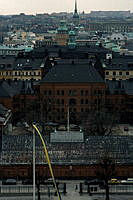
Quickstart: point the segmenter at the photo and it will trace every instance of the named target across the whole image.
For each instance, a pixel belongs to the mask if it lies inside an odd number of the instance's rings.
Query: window
[[[97,104],[98,103],[97,99],[94,99],[94,103]]]
[[[81,99],[81,104],[84,104],[84,99]]]
[[[110,99],[106,99],[106,103],[109,104],[110,103]]]
[[[57,90],[57,95],[60,95],[60,90]]]
[[[109,72],[107,70],[106,75],[109,75]]]
[[[69,100],[69,105],[76,105],[76,99],[72,98],[70,99]]]
[[[114,93],[116,94],[119,94],[119,91],[117,90],[116,89]]]
[[[51,89],[50,91],[49,89],[49,95],[53,94],[52,93]]]
[[[129,75],[129,72],[126,72],[126,75]]]
[[[44,90],[44,95],[47,95],[47,90]]]
[[[75,108],[72,110],[75,112],[77,112],[77,109]]]
[[[84,94],[84,91],[82,89],[81,91],[81,96],[85,95]]]
[[[61,100],[62,105],[64,105],[64,99]]]
[[[116,75],[116,72],[113,72],[113,75]]]
[[[88,99],[86,99],[85,102],[85,104],[88,104]]]
[[[121,104],[125,103],[124,102],[124,99],[121,99]]]
[[[87,89],[85,92],[85,96],[88,96],[89,92]]]
[[[50,116],[48,117],[51,122],[52,118],[52,117]]]
[[[88,112],[89,112],[89,108],[86,108],[85,111]]]
[[[119,72],[119,75],[122,75],[122,72]]]
[[[62,96],[64,96],[64,90],[62,90],[61,93]]]
[[[57,103],[59,106],[60,102],[60,99],[57,99]]]
[[[76,94],[76,90],[69,90],[69,95],[71,96],[75,96]]]
[[[84,110],[85,109],[81,108],[81,112],[84,112]]]

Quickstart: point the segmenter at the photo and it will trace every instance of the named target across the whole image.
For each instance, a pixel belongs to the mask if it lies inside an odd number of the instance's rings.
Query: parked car
[[[8,179],[4,181],[3,180],[2,184],[7,185],[16,185],[17,181],[16,183],[16,179]]]
[[[31,179],[26,179],[22,181],[22,184],[26,185],[30,185],[34,183],[33,182]]]

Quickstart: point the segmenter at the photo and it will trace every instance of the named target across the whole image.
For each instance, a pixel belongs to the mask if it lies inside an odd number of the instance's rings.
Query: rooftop
[[[50,71],[49,71],[41,82],[46,83],[82,83],[89,83],[98,82],[102,83],[104,82],[101,76],[100,75],[93,66],[88,64],[75,62],[74,60],[71,60],[71,64],[70,62],[66,63],[57,62],[54,67],[52,67]]]
[[[105,63],[106,65],[106,70],[133,70],[133,56],[120,56],[122,57],[114,58],[110,61],[108,60],[107,59]]]
[[[66,164],[70,163],[75,164],[95,164],[100,157],[104,155],[105,152],[108,152],[117,162],[125,164],[133,163],[133,136],[88,136],[84,142],[72,143],[65,142],[67,143],[49,143],[45,136],[43,135],[45,140],[50,158],[52,163],[62,164]],[[32,138],[33,140],[32,134],[25,134],[23,135],[4,135],[3,138],[2,151],[0,160],[1,164],[16,164],[14,163],[21,164],[27,164],[31,163],[32,159]],[[44,158],[44,154],[39,137],[36,135],[36,163],[42,164],[47,163],[46,158]]]

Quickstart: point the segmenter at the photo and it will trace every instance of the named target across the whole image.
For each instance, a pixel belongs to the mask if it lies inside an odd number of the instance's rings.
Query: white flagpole
[[[70,127],[69,122],[69,105],[68,105],[67,118],[67,130],[69,133],[70,130],[70,128],[69,125]]]
[[[33,127],[33,200],[35,200],[35,195],[36,197],[35,193],[36,191],[35,180],[35,130]]]

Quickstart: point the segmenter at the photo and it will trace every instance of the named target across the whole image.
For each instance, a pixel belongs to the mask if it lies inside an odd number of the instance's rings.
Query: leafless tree
[[[112,134],[112,130],[114,126],[118,123],[119,119],[119,117],[117,113],[109,113],[107,110],[104,109],[100,110],[92,111],[85,116],[82,122],[83,129],[84,129],[87,135],[96,135],[103,136]]]
[[[99,179],[104,181],[104,184],[106,196],[105,200],[110,200],[109,195],[109,180],[115,176],[116,174],[116,165],[114,160],[107,154],[99,160],[97,166],[96,171],[96,175]]]

